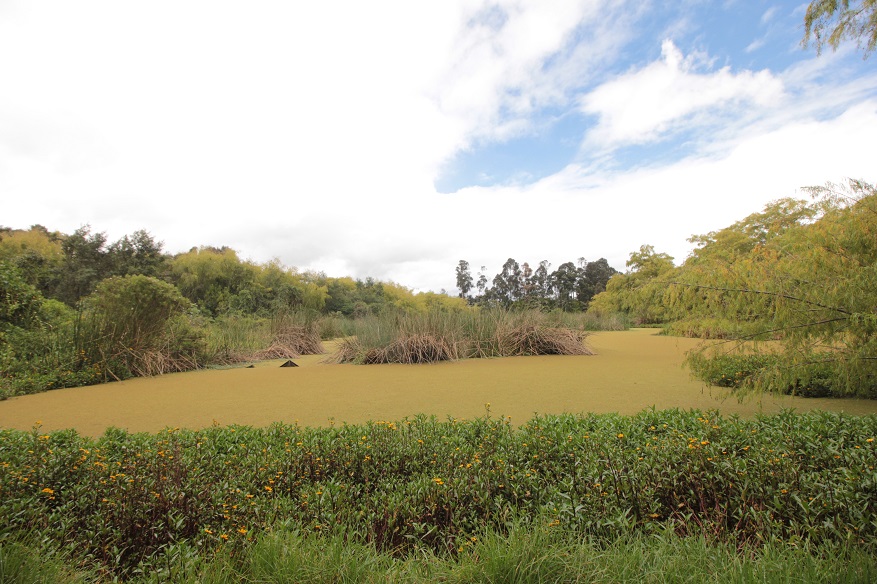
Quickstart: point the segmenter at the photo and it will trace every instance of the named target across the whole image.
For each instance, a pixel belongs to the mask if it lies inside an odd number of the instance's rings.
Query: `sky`
[[[275,258],[302,271],[393,281],[418,291],[455,291],[455,270],[460,258],[492,277],[509,257],[531,264],[603,259],[623,272],[628,255],[646,243],[682,262],[693,248],[687,238],[726,227],[782,197],[808,197],[800,188],[855,178],[877,183],[877,56],[865,60],[852,42],[822,53],[801,46],[805,2],[751,0],[513,0],[231,1],[0,0],[0,225],[24,230],[35,223],[67,233],[87,224],[113,241],[142,228],[173,253],[204,245],[233,247],[242,258],[262,262]]]

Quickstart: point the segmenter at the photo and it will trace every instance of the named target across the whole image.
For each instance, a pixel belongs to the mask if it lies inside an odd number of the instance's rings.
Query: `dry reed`
[[[391,363],[414,364],[461,359],[532,355],[590,355],[594,353],[584,345],[587,332],[559,326],[549,326],[542,315],[523,313],[473,313],[461,317],[453,315],[396,315],[392,318],[375,318],[362,320],[357,335],[340,341],[337,351],[325,362],[369,364]]]
[[[297,358],[303,355],[321,354],[324,350],[319,334],[314,327],[298,326],[286,326],[274,334],[271,344],[266,348],[255,352],[252,356],[254,360],[287,359]]]

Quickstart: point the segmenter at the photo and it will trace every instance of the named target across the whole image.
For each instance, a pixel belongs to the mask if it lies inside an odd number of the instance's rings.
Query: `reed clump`
[[[320,354],[325,351],[321,341],[320,320],[314,315],[302,312],[276,314],[271,318],[229,317],[216,320],[209,325],[207,337],[211,356],[210,362],[217,364],[228,364],[277,359],[292,359],[303,355]]]
[[[299,330],[295,331],[290,331],[282,335],[275,337],[269,346],[252,354],[252,358],[246,359],[247,361],[256,360],[289,359],[298,357],[304,354],[317,354],[321,352],[322,345],[318,337],[315,342],[313,336],[304,330]]]
[[[355,321],[354,335],[341,341],[335,353],[326,360],[332,363],[378,364],[385,363],[418,364],[461,359],[535,355],[589,355],[594,353],[584,344],[588,333],[584,330],[553,325],[541,312],[473,311],[463,313],[389,314],[368,317]]]

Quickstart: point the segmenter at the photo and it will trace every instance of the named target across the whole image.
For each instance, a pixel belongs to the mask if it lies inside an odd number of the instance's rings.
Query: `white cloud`
[[[653,141],[672,131],[677,130],[693,115],[719,107],[754,105],[764,107],[775,103],[783,97],[783,87],[781,81],[768,71],[732,73],[728,67],[713,72],[699,73],[698,69],[705,59],[701,56],[695,55],[684,56],[671,40],[666,40],[662,45],[662,59],[603,84],[582,98],[582,111],[599,119],[586,142],[586,147],[611,148],[626,144],[639,144]]]
[[[760,38],[753,41],[744,49],[746,53],[751,53],[758,50],[764,46],[766,42],[764,38]]]
[[[761,24],[764,25],[768,23],[774,19],[779,10],[779,6],[771,6],[762,14],[761,19]]]
[[[688,236],[724,226],[803,185],[871,173],[870,143],[877,128],[873,76],[837,82],[841,52],[780,72],[712,69],[706,55],[684,55],[669,41],[659,61],[610,77],[640,38],[637,20],[657,5],[643,2],[502,0],[417,3],[400,0],[254,3],[158,0],[142,5],[105,0],[47,1],[0,10],[0,223],[18,228],[37,223],[68,232],[87,222],[113,239],[144,227],[176,252],[201,244],[228,245],[259,261],[278,256],[286,263],[338,275],[372,276],[434,291],[453,284],[453,269],[461,257],[494,273],[508,256],[533,263],[605,256],[617,267],[643,242],[682,258]],[[432,186],[438,167],[458,150],[528,132],[546,106],[567,113],[586,90],[582,107],[598,119],[586,143],[605,155],[620,146],[660,140],[685,129],[697,130],[697,155],[660,165],[647,161],[621,175],[604,170],[596,157],[587,159],[531,185],[466,189],[451,195],[438,195]]]

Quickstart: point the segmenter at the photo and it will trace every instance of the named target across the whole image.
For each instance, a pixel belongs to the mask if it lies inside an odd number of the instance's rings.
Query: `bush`
[[[86,310],[79,329],[81,349],[92,363],[98,364],[106,377],[117,379],[133,376],[146,376],[197,368],[204,355],[204,343],[200,332],[191,324],[187,312],[192,306],[174,286],[152,277],[136,275],[110,278],[101,282],[92,296],[87,299]]]
[[[698,353],[690,355],[687,362],[695,376],[710,385],[729,388],[740,388],[751,382],[753,376],[757,375],[767,367],[775,363],[777,357],[759,354],[726,354],[711,356],[704,356]]]
[[[752,387],[760,376],[769,388],[780,393],[805,397],[843,397],[843,392],[835,389],[838,374],[832,367],[832,362],[780,365],[781,357],[775,354],[724,354],[708,356],[701,353],[690,354],[686,361],[695,376],[710,385],[735,389]],[[793,369],[792,384],[785,381],[777,383],[771,381],[770,375],[777,367]]]
[[[877,416],[858,417],[820,412],[763,416],[754,419],[724,418],[713,412],[650,411],[629,417],[613,415],[541,416],[515,429],[506,418],[485,417],[466,422],[425,417],[319,429],[279,424],[260,429],[244,427],[168,430],[152,435],[110,430],[101,438],[89,439],[68,431],[48,433],[0,430],[0,542],[34,533],[81,565],[101,567],[107,578],[126,578],[220,552],[238,558],[264,534],[294,531],[364,544],[397,558],[454,557],[473,551],[489,532],[502,536],[515,524],[534,533],[557,530],[602,546],[630,536],[656,537],[670,532],[748,551],[779,544],[848,546],[873,555],[877,550],[877,503],[873,467],[877,449]]]

